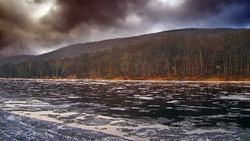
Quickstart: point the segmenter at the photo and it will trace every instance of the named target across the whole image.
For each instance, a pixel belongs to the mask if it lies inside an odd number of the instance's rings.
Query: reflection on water
[[[105,126],[122,127],[118,130],[131,136],[143,137],[148,135],[153,136],[159,136],[161,131],[166,130],[183,128],[182,132],[176,131],[182,134],[200,134],[214,132],[230,132],[223,130],[227,127],[238,127],[239,129],[250,128],[250,82],[232,82],[228,83],[224,82],[175,82],[133,81],[103,81],[81,80],[39,80],[9,79],[1,79],[0,88],[0,99],[1,108],[10,111],[24,111],[29,112],[52,111],[54,112],[46,115],[69,124],[76,123],[91,126],[99,126],[104,125],[99,130],[106,130]],[[59,117],[57,114],[70,112],[79,113],[74,116],[63,119],[61,114]],[[101,115],[105,117],[113,117],[111,119],[89,116],[82,117],[82,113],[88,114]],[[135,129],[130,127],[144,125],[152,125],[145,128]],[[114,121],[114,119],[123,119],[123,122]],[[203,128],[218,128],[211,131]],[[149,129],[156,129],[158,126],[157,133]],[[27,115],[33,113],[26,113]]]

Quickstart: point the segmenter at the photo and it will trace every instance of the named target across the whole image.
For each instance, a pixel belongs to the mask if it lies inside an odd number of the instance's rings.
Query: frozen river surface
[[[79,132],[87,130],[89,132],[95,131],[101,133],[108,134],[114,138],[95,138],[102,140],[150,140],[154,141],[167,140],[250,140],[250,82],[182,82],[176,81],[172,82],[164,81],[159,82],[149,81],[104,81],[82,80],[61,80],[7,79],[0,79],[0,109],[12,115],[1,116],[7,121],[10,121],[22,123],[20,118],[29,118],[34,119],[38,122],[44,122],[52,124],[56,124],[57,129],[61,129],[63,125],[73,128]],[[0,128],[0,135],[4,135],[7,129]],[[80,140],[75,134],[71,134],[73,139]],[[26,128],[31,124],[25,123]],[[30,126],[30,128],[36,128],[36,126]],[[66,135],[66,133],[61,133],[62,136]],[[0,122],[1,125],[5,122]]]

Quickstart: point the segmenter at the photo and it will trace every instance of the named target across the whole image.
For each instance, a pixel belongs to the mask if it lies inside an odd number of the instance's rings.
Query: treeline
[[[30,60],[19,64],[8,64],[0,68],[0,77],[29,77],[33,78],[58,77],[94,78],[111,79],[115,78],[132,79],[155,78],[191,79],[217,76],[225,78],[234,77],[234,78],[250,76],[250,30],[236,30],[236,31],[214,34],[173,34],[163,37],[145,41],[140,43],[122,47],[114,47],[110,49],[93,53],[84,54],[79,57],[71,59],[53,60],[39,62]]]

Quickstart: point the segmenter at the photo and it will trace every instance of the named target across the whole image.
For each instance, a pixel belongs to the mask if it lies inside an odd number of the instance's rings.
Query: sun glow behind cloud
[[[44,16],[48,14],[52,8],[56,8],[54,6],[54,1],[52,0],[48,0],[44,3],[34,3],[30,5],[34,8],[32,8],[32,12],[31,14],[32,18],[36,20],[37,19],[39,19]]]
[[[183,4],[184,2],[184,0],[157,0],[160,2],[164,4],[164,5],[168,5],[170,7],[177,7]]]

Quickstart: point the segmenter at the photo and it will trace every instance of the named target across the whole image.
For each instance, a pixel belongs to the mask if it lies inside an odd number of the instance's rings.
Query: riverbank
[[[226,77],[222,75],[218,76],[184,76],[180,77],[172,76],[164,76],[146,77],[127,77],[129,76],[111,78],[103,77],[80,77],[73,75],[69,76],[61,77],[48,77],[50,76],[43,77],[19,78],[22,79],[82,79],[99,80],[137,80],[154,81],[212,81],[210,82],[217,81],[250,81],[250,76],[230,76]]]
[[[150,80],[167,81],[250,81],[250,76],[240,76],[242,77],[236,76],[227,77],[221,76],[202,76],[204,77],[195,76],[189,77],[191,76],[187,76],[183,77],[131,77],[124,77],[126,78],[121,77],[113,78],[109,80]],[[106,78],[92,78],[95,79],[102,80]],[[78,77],[73,77],[76,78]]]

